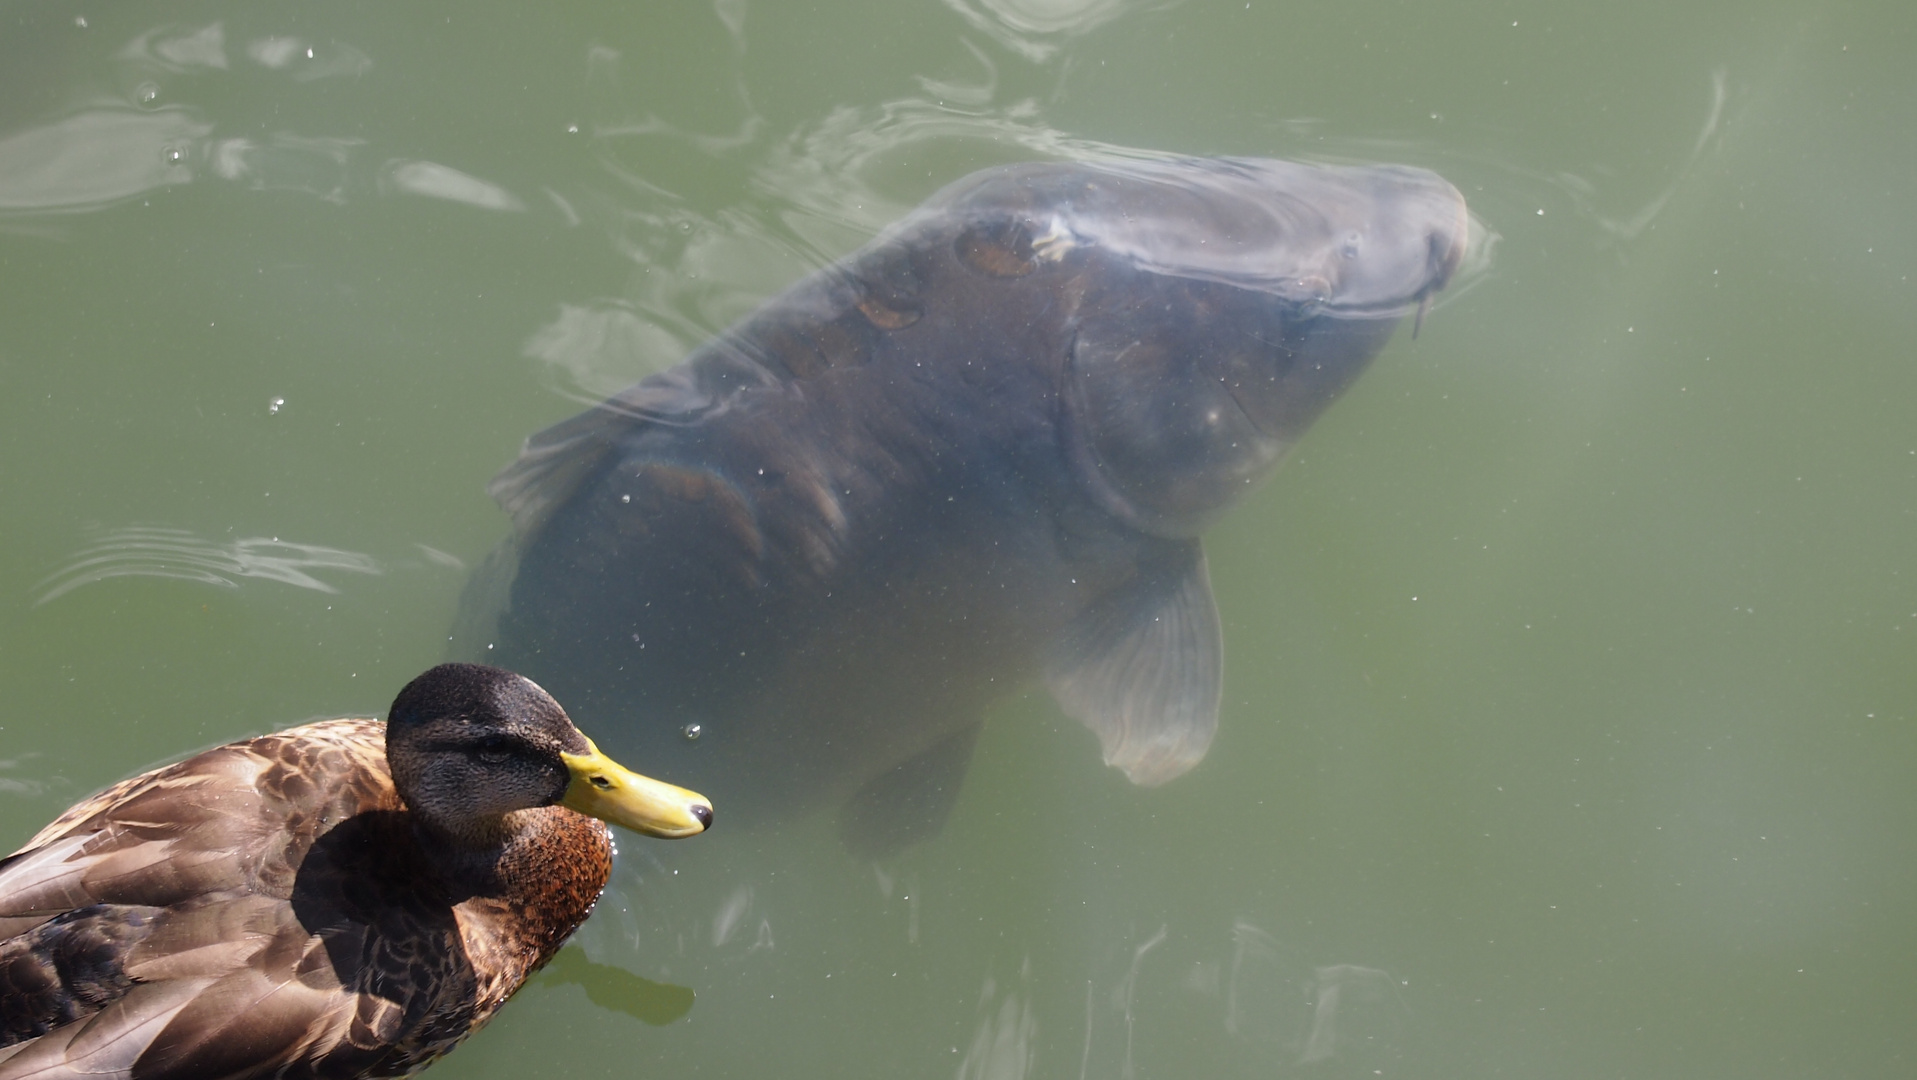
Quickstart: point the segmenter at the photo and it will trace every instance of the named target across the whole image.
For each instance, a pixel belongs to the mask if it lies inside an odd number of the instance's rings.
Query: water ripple
[[[259,578],[331,594],[340,590],[307,571],[333,570],[370,575],[383,574],[382,566],[368,555],[323,546],[285,542],[276,537],[248,537],[225,542],[210,541],[178,529],[137,526],[101,532],[66,565],[37,584],[34,606],[43,605],[82,586],[118,577],[139,576],[185,580],[237,589],[239,578]]]
[[[26,798],[35,798],[44,792],[48,785],[44,779],[33,779],[7,774],[28,771],[44,776],[44,769],[30,764],[31,760],[42,756],[36,752],[29,752],[16,758],[0,759],[0,794],[14,795]]]
[[[973,50],[983,69],[978,86],[939,83],[932,97],[909,96],[870,106],[843,106],[783,133],[770,132],[741,90],[742,114],[732,129],[684,130],[648,112],[600,117],[588,125],[596,155],[612,186],[552,195],[568,219],[606,230],[613,247],[637,266],[626,295],[561,304],[553,320],[527,337],[522,352],[544,364],[550,390],[592,404],[638,379],[665,368],[795,280],[859,246],[947,181],[981,166],[1033,160],[1098,160],[1163,156],[1069,134],[1042,121],[1038,102],[1024,99],[1001,106],[960,106],[951,100],[991,97],[995,74],[988,58]],[[693,179],[668,176],[656,163],[675,159],[660,144],[691,151],[733,194],[716,209],[705,209]],[[613,102],[625,97],[618,54],[601,49],[588,60],[588,78]],[[711,176],[702,174],[696,184],[711,187]]]
[[[947,5],[975,29],[1034,63],[1042,63],[1051,59],[1069,38],[1085,34],[1103,24],[1144,6],[1136,0],[943,0]]]

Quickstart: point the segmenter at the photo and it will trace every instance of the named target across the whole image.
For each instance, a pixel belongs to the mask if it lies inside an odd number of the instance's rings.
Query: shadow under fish
[[[467,588],[455,649],[522,671],[554,693],[605,745],[712,795],[733,823],[836,804],[850,849],[880,855],[936,833],[954,802],[987,705],[1039,676],[1065,711],[1097,733],[1107,761],[1144,786],[1169,781],[1201,761],[1216,730],[1222,675],[1221,631],[1198,536],[1254,487],[1381,348],[1406,313],[1422,313],[1462,260],[1470,228],[1462,196],[1434,173],[1407,167],[1321,167],[1252,158],[1016,165],[958,180],[855,254],[804,279],[671,369],[537,435],[491,485],[517,532]]]

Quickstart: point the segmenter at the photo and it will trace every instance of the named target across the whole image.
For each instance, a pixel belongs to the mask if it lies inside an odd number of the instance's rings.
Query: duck
[[[522,675],[483,664],[435,666],[400,689],[386,719],[327,719],[219,746],[113,785],[70,808],[0,863],[0,1080],[165,1080],[296,1076],[316,1079],[409,1076],[435,1061],[488,1021],[585,920],[609,880],[615,850],[609,823],[658,839],[697,836],[712,825],[712,803],[696,793],[636,774],[601,754],[548,693]]]

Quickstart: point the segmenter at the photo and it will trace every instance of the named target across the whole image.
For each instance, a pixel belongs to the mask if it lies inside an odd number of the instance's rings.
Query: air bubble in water
[[[690,723],[684,726],[683,731],[684,736],[687,741],[697,741],[700,737],[702,733],[702,726],[697,723]]]
[[[269,402],[269,415],[277,415],[285,403],[284,397],[274,397]]]
[[[156,100],[159,94],[159,88],[154,82],[142,82],[136,89],[136,98],[140,104],[151,104]]]
[[[163,160],[168,164],[173,165],[177,165],[183,162],[185,155],[181,149],[170,147],[163,150]]]

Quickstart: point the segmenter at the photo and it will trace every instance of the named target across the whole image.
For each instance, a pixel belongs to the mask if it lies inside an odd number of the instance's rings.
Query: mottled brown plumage
[[[664,801],[605,807],[646,782],[603,759],[540,688],[508,672],[471,665],[444,665],[414,681],[395,703],[391,728],[375,719],[323,721],[219,747],[115,785],[69,810],[0,864],[0,1080],[63,1080],[68,1077],[191,1078],[399,1076],[421,1069],[485,1022],[584,920],[610,876],[612,848],[608,827],[569,805],[657,835],[691,835],[711,821],[708,803],[663,784],[632,797]]]

